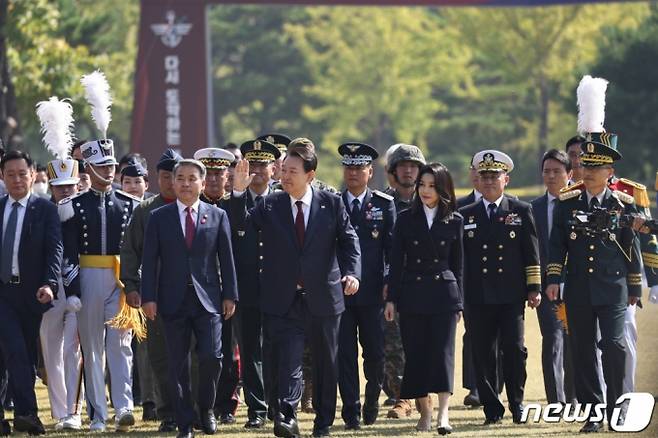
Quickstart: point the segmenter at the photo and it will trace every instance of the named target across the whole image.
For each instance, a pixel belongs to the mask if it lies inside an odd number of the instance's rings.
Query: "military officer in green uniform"
[[[637,213],[632,196],[607,188],[608,180],[613,174],[613,163],[623,157],[616,149],[617,135],[609,133],[593,132],[585,135],[586,140],[582,145],[581,163],[584,168],[583,189],[572,189],[562,194],[554,214],[554,227],[550,240],[546,295],[551,300],[558,299],[559,285],[565,272],[564,298],[574,354],[576,393],[579,402],[596,404],[605,402],[597,370],[597,321],[600,328],[603,372],[606,388],[607,412],[609,421],[617,399],[622,394],[627,350],[624,334],[626,306],[637,304],[641,294],[641,264],[639,242],[631,228],[612,228],[599,230],[589,223],[586,216],[575,212],[591,212],[602,209],[627,214]],[[602,421],[589,421],[582,427],[581,432],[596,432],[602,428]]]
[[[160,158],[156,166],[158,185],[160,193],[141,202],[134,210],[126,230],[120,252],[121,261],[120,270],[120,278],[125,286],[127,303],[135,308],[141,306],[140,293],[141,276],[140,272],[145,228],[150,212],[176,200],[173,188],[173,167],[182,157],[172,149],[167,149]],[[164,327],[161,319],[158,315],[155,320],[147,319],[147,348],[149,361],[153,370],[159,396],[156,405],[157,413],[161,421],[159,432],[172,432],[176,430],[176,423],[174,419],[174,408],[169,389],[166,343],[164,337]]]

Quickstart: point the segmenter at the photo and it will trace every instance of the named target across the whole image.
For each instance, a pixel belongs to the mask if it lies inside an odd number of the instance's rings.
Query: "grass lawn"
[[[461,387],[461,339],[463,332],[463,324],[459,323],[457,340],[456,389],[452,398],[451,421],[454,431],[451,436],[458,437],[486,436],[507,437],[524,437],[575,436],[581,425],[564,423],[552,424],[542,423],[531,425],[513,425],[508,412],[501,425],[485,427],[481,426],[484,417],[481,409],[468,409],[460,405],[466,393]],[[658,305],[647,303],[644,308],[637,311],[639,338],[639,361],[636,379],[636,391],[658,394]],[[526,344],[529,353],[528,362],[528,378],[526,388],[526,402],[546,403],[544,393],[540,357],[541,339],[535,311],[527,309],[526,314]],[[340,417],[340,399],[337,416],[331,435],[337,437],[438,436],[436,432],[416,433],[414,427],[418,419],[418,414],[414,413],[408,420],[390,420],[385,418],[386,410],[380,411],[380,417],[375,425],[363,428],[358,432],[345,432]],[[242,426],[246,419],[246,408],[242,404],[238,410],[238,422],[232,426],[220,426],[217,435],[251,438],[272,436],[271,422],[260,432],[256,433],[245,430]],[[58,436],[88,436],[88,422],[85,422],[85,430],[78,434],[53,433],[53,422],[49,414],[49,406],[46,388],[38,382],[38,396],[42,420],[46,425],[49,435]],[[157,432],[158,423],[143,423],[139,420],[129,435],[155,437],[164,435]],[[658,414],[654,411],[653,420],[647,430],[629,436],[646,437],[658,437]],[[305,436],[309,436],[312,430],[312,415],[303,414],[299,415],[301,432]],[[108,427],[108,432],[97,436],[117,436],[112,427]],[[141,419],[141,410],[137,408],[136,417]],[[362,391],[364,383],[361,379]]]

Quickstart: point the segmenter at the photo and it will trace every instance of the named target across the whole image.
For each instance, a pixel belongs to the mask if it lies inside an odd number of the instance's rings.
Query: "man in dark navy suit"
[[[236,167],[234,178],[234,192],[230,201],[231,217],[237,227],[243,226],[246,220],[262,231],[263,247],[261,280],[261,307],[265,315],[265,325],[277,350],[279,414],[275,419],[274,434],[280,437],[299,437],[296,413],[302,390],[302,359],[305,336],[309,336],[312,350],[313,364],[313,404],[316,414],[312,436],[327,436],[335,416],[336,400],[338,334],[341,315],[345,309],[344,295],[352,295],[358,291],[361,268],[358,238],[350,223],[346,210],[340,197],[326,191],[314,189],[310,185],[315,175],[318,160],[311,148],[297,147],[290,151],[283,164],[282,183],[284,190],[268,196],[247,213],[245,193],[251,181],[248,161],[242,161]],[[253,147],[257,150],[261,145],[255,140]]]
[[[558,303],[546,299],[542,300],[536,311],[542,336],[542,367],[545,390],[548,403],[573,403],[575,399],[575,391],[568,339],[563,322],[557,319],[557,309]],[[560,194],[560,190],[566,187],[571,176],[571,163],[567,154],[552,148],[542,158],[542,177],[547,190],[545,194],[531,201],[538,234],[542,277],[542,285],[546,282],[545,274],[548,261],[549,241],[553,226],[553,215]]]
[[[213,410],[222,357],[221,341],[222,317],[227,320],[233,315],[238,295],[228,215],[217,207],[199,201],[199,197],[205,185],[205,166],[197,160],[180,160],[174,169],[174,185],[177,201],[153,211],[147,224],[142,261],[142,278],[141,291],[144,313],[153,320],[158,312],[162,314],[169,353],[169,368],[175,403],[179,437],[194,437],[192,425],[195,418],[189,372],[191,333],[196,337],[199,368],[198,403],[203,431],[207,434],[215,434],[216,422]]]
[[[28,154],[20,151],[9,151],[0,162],[0,169],[9,194],[0,200],[0,243],[0,347],[6,362],[14,403],[14,426],[17,431],[27,432],[31,435],[44,434],[45,430],[37,415],[38,408],[34,389],[35,381],[35,365],[37,361],[37,341],[43,313],[51,307],[51,303],[58,288],[58,278],[60,274],[63,248],[60,224],[56,206],[48,200],[31,194],[31,190],[35,177],[34,163]]]
[[[394,198],[382,192],[370,189],[367,185],[373,174],[372,162],[379,156],[373,147],[363,143],[350,142],[340,146],[337,151],[343,156],[344,180],[347,188],[341,196],[350,216],[350,222],[358,234],[362,258],[362,280],[358,294],[345,298],[346,309],[341,318],[338,355],[339,371],[339,388],[343,404],[342,417],[348,430],[359,430],[361,412],[357,341],[361,343],[363,350],[363,369],[366,380],[365,401],[363,408],[364,425],[371,425],[376,421],[379,407],[378,400],[382,388],[384,371],[384,335],[382,322],[383,312],[383,298],[392,242],[392,232],[396,216]]]

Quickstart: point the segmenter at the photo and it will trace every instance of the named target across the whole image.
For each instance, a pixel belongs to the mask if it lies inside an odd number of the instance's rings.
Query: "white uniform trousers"
[[[637,366],[637,344],[638,336],[636,318],[637,305],[626,306],[624,332],[627,346],[625,366],[625,375],[623,383],[623,389],[624,393],[633,392],[635,385],[635,374]]]
[[[131,346],[132,330],[118,330],[105,324],[118,313],[120,293],[112,268],[80,268],[80,274],[82,307],[78,315],[79,336],[83,354],[87,397],[93,411],[91,416],[93,419],[107,421],[108,415],[105,388],[104,366],[106,357],[111,381],[110,396],[116,412],[133,409],[132,384],[132,351]]]
[[[60,280],[60,285],[57,299],[53,301],[53,307],[43,314],[40,330],[40,338],[43,356],[48,382],[47,389],[53,418],[58,421],[70,415],[80,415],[82,408],[82,358],[78,334],[77,313],[66,311],[66,297]]]

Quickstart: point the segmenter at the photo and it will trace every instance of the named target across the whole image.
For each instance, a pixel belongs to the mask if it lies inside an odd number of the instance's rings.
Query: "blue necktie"
[[[2,257],[0,265],[0,280],[5,284],[9,283],[12,277],[12,269],[13,253],[16,231],[19,202],[15,201],[12,205],[12,209],[8,219],[7,225],[3,237],[3,241],[1,257]]]

